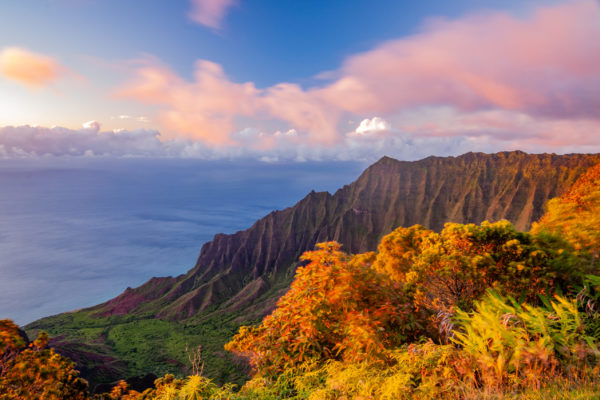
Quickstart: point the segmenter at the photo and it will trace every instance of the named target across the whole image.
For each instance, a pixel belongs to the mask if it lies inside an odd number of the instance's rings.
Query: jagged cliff
[[[300,255],[320,241],[337,240],[350,252],[362,252],[375,249],[380,238],[398,226],[420,224],[439,231],[445,222],[476,223],[486,220],[508,219],[523,231],[542,215],[544,201],[559,194],[573,183],[580,174],[600,160],[598,155],[572,155],[528,154],[518,151],[492,154],[470,153],[457,157],[431,157],[415,162],[405,162],[386,157],[369,167],[355,182],[340,189],[334,194],[312,192],[292,207],[271,213],[246,230],[230,235],[219,234],[203,246],[195,267],[186,274],[175,278],[154,278],[136,289],[129,289],[116,298],[95,308],[96,315],[103,316],[126,314],[151,314],[168,320],[185,320],[207,311],[226,312],[252,306],[248,315],[256,317],[268,311],[292,277]],[[261,296],[275,288],[271,296]]]

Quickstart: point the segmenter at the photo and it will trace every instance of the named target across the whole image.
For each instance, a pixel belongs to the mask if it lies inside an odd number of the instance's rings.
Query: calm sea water
[[[97,304],[116,296],[129,286],[136,287],[154,276],[179,275],[193,266],[203,243],[210,240],[217,233],[229,233],[248,228],[256,220],[274,210],[291,206],[312,190],[332,192],[357,178],[366,165],[362,163],[316,163],[270,164],[254,162],[220,162],[191,160],[38,160],[0,161],[0,318],[11,318],[21,325],[42,317]]]

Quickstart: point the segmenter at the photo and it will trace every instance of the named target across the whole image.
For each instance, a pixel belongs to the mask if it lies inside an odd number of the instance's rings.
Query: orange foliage
[[[378,254],[374,266],[375,269],[389,276],[396,281],[406,281],[405,274],[409,272],[416,258],[420,253],[425,243],[432,234],[435,238],[436,233],[418,224],[408,228],[400,227],[393,232],[383,237],[378,247]]]
[[[87,382],[79,377],[79,373],[72,362],[56,353],[47,347],[48,337],[44,332],[26,348],[22,347],[24,342],[20,335],[17,327],[11,321],[3,320],[0,324],[0,335],[2,341],[0,358],[8,360],[0,374],[0,399],[21,399],[25,400],[42,399],[48,400],[79,399],[87,399]],[[11,357],[6,357],[10,352],[14,352]]]
[[[107,395],[101,396],[102,400],[106,399],[107,400],[135,400],[142,399],[142,394],[134,390],[130,389],[126,381],[120,380],[112,389],[110,393],[106,396]]]
[[[318,243],[317,249],[302,256],[309,264],[299,269],[288,293],[279,300],[276,310],[257,326],[243,328],[225,348],[250,358],[255,374],[274,375],[308,361],[341,360],[352,362],[386,360],[392,348],[408,340],[415,340],[421,335],[435,338],[452,328],[451,316],[457,307],[468,311],[489,287],[533,304],[539,304],[539,295],[567,292],[581,282],[582,273],[567,243],[552,235],[536,235],[517,231],[507,220],[494,223],[484,222],[480,225],[448,223],[440,234],[417,225],[409,228],[399,228],[382,239],[378,253],[368,253],[351,256],[341,251],[338,242]]]
[[[578,179],[576,183],[563,195],[548,202],[545,214],[538,223],[533,223],[532,233],[550,232],[559,234],[572,243],[575,249],[591,253],[592,259],[592,265],[600,256],[600,163],[590,169]]]
[[[330,359],[357,361],[367,358],[385,360],[387,356],[387,350],[409,338],[414,339],[419,331],[419,326],[415,323],[410,304],[404,297],[398,286],[371,267],[376,254],[368,253],[353,257],[341,251],[338,243],[328,242],[317,245],[317,250],[304,253],[302,260],[310,261],[306,266],[298,268],[295,279],[288,293],[278,301],[276,310],[255,327],[242,327],[232,341],[226,345],[226,349],[249,357],[255,372],[265,375],[275,375],[287,368],[292,368],[304,362],[313,360],[318,362]]]
[[[577,277],[573,270],[574,261],[565,248],[569,246],[552,237],[537,237],[527,233],[517,231],[507,220],[494,223],[483,222],[480,226],[472,224],[467,225],[448,223],[440,234],[417,226],[409,228],[400,228],[383,238],[374,266],[404,286],[405,291],[413,297],[415,304],[434,313],[452,314],[456,306],[469,310],[473,302],[480,297],[487,288],[496,288],[506,293],[536,303],[538,294],[553,290],[560,285],[563,290]]]
[[[25,346],[25,339],[20,335],[18,326],[8,319],[0,320],[0,376],[2,376],[8,366],[8,363],[14,359],[17,355]]]

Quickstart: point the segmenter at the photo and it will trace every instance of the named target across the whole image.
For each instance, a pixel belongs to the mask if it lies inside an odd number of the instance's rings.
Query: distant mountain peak
[[[395,163],[399,162],[400,161],[396,159],[388,156],[383,156],[377,161],[372,165]]]

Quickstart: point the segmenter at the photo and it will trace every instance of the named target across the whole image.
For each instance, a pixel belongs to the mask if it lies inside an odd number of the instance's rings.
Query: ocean
[[[272,164],[253,161],[210,161],[175,159],[112,159],[59,158],[45,159],[1,160],[0,166],[0,318],[9,318],[22,325],[42,317],[98,304],[119,294],[128,287],[136,287],[154,276],[173,276],[184,273],[194,265],[202,245],[218,233],[231,233],[248,228],[258,219],[272,211],[292,206],[312,190],[332,192],[356,179],[367,165],[360,162],[339,162]]]

